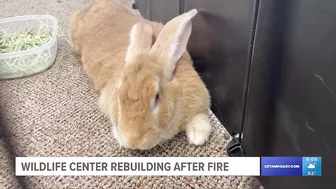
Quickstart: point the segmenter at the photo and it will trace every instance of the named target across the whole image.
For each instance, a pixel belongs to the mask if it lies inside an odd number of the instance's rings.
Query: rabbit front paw
[[[186,129],[186,133],[188,140],[189,144],[197,145],[201,145],[205,143],[209,138],[211,131],[211,126],[208,115],[202,113],[197,115],[187,124]]]

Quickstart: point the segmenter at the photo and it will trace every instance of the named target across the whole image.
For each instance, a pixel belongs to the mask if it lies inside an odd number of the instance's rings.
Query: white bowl
[[[47,25],[52,32],[52,36],[50,40],[46,43],[41,46],[22,51],[7,53],[0,53],[0,79],[11,79],[29,76],[39,73],[45,70],[51,66],[54,62],[56,57],[57,51],[57,44],[58,22],[56,18],[52,16],[48,15],[28,15],[26,16],[22,16],[0,19],[0,34],[4,31],[9,34],[18,32],[22,31],[26,28],[29,29],[38,30],[42,24]]]

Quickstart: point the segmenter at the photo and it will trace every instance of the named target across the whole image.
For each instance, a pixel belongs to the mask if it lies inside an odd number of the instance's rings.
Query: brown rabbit
[[[113,134],[119,144],[127,148],[145,150],[150,149],[162,142],[170,139],[182,131],[186,131],[187,137],[190,144],[201,145],[207,141],[211,131],[211,127],[208,115],[208,111],[210,107],[210,98],[208,90],[193,67],[192,61],[186,49],[187,44],[192,30],[192,19],[198,12],[194,9],[176,17],[170,21],[164,26],[160,23],[152,22],[144,19],[130,7],[116,0],[96,0],[90,4],[74,13],[70,19],[69,30],[69,36],[72,48],[80,56],[85,71],[96,90],[100,92],[99,105],[100,110],[109,117],[112,122]]]

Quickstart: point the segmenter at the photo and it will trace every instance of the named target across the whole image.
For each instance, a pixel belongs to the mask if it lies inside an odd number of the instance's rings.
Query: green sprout
[[[34,32],[33,29],[28,30],[26,27],[23,32],[22,30],[21,32],[8,34],[2,29],[2,35],[0,35],[0,54],[2,53],[6,53],[17,52],[30,49],[33,48],[39,47],[48,42],[52,37],[52,33],[51,29],[47,26],[45,25],[41,25],[37,32]]]

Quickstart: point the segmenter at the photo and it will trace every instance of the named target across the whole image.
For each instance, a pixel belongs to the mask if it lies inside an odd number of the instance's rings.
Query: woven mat
[[[84,74],[78,59],[72,54],[68,43],[63,37],[59,37],[57,60],[51,68],[44,72],[31,77],[13,80],[0,81],[0,95],[1,125],[6,127],[6,145],[1,141],[0,146],[0,188],[19,188],[19,182],[27,188],[163,188],[249,188],[254,179],[247,177],[238,177],[234,176],[226,177],[116,177],[73,176],[25,177],[15,178],[13,171],[13,156],[227,156],[225,149],[230,136],[214,115],[210,112],[212,125],[214,129],[209,142],[205,146],[199,147],[188,145],[185,134],[181,134],[168,143],[149,151],[144,152],[140,151],[126,150],[119,147],[112,136],[110,122],[97,110],[97,94],[93,91],[87,78]],[[46,1],[38,0],[31,1],[23,0],[12,1],[0,0],[0,4],[6,5],[0,12],[0,18],[17,15],[32,14],[42,14],[49,13],[59,18],[61,30],[66,31],[68,17],[73,11],[88,2],[84,0],[73,1],[57,0]],[[7,145],[11,146],[11,154],[5,149]]]
[[[9,152],[7,145],[4,140],[0,140],[0,188],[4,189],[15,188],[15,189],[20,188],[20,185],[17,178],[15,177],[14,166],[14,161]]]

